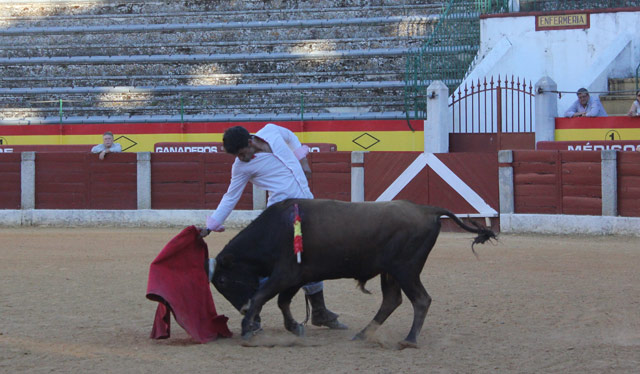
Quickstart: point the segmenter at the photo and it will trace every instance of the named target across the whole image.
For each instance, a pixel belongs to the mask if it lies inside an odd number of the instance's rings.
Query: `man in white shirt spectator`
[[[578,99],[566,110],[564,116],[567,117],[604,117],[608,116],[599,99],[596,97],[591,98],[587,89],[585,88],[580,88],[577,92]]]
[[[249,181],[256,186],[268,192],[267,206],[291,198],[314,199],[309,187],[307,179],[312,174],[306,156],[309,151],[308,146],[303,146],[293,132],[285,128],[270,123],[253,135],[241,126],[231,127],[224,132],[223,141],[225,151],[236,156],[232,168],[230,185],[214,213],[207,219],[206,228],[201,229],[201,236],[206,236],[212,231],[220,232],[224,231],[223,223],[234,208],[239,200],[246,185]],[[308,297],[312,308],[312,324],[318,326],[326,326],[332,329],[346,329],[347,326],[338,321],[338,316],[325,307],[323,292],[323,282],[313,282],[302,287]]]
[[[122,152],[122,146],[118,143],[114,143],[114,137],[112,132],[108,131],[103,134],[103,143],[95,146],[91,149],[91,153],[99,153],[100,160],[103,160],[107,153],[113,153]]]

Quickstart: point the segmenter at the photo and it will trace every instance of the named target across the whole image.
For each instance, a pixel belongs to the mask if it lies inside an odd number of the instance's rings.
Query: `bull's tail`
[[[454,214],[448,210],[442,209],[439,213],[450,218],[459,226],[465,230],[473,233],[477,233],[478,235],[474,240],[472,244],[472,251],[477,257],[477,255],[474,249],[474,245],[479,243],[482,244],[493,239],[497,239],[497,235],[490,229],[479,224],[474,221],[470,221],[475,227],[467,225]]]

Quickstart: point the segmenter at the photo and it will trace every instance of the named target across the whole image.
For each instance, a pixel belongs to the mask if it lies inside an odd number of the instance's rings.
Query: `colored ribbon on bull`
[[[294,228],[294,253],[296,254],[298,263],[301,263],[301,254],[303,250],[302,234],[301,225],[301,219],[299,215],[299,211],[298,204],[294,204],[294,220],[293,224]]]

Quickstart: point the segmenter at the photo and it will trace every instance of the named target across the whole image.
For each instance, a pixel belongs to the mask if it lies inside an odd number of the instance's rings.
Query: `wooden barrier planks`
[[[151,153],[151,173],[152,209],[215,209],[226,191],[231,177],[231,167],[234,157],[223,153]],[[252,209],[252,191],[251,186],[247,186],[236,209]]]
[[[309,182],[310,188],[316,199],[332,199],[346,201],[351,201],[351,152],[314,152],[307,155],[312,172],[311,179]]]
[[[600,215],[602,211],[601,162],[601,152],[554,151],[514,151],[513,169],[514,173],[514,204],[516,213],[551,214],[567,214]]]
[[[558,153],[554,151],[513,151],[513,158],[514,192],[514,208],[516,213],[551,214],[561,212],[561,199],[558,198],[558,180],[559,176],[557,163],[558,161]]]
[[[99,160],[98,155],[86,153],[37,153],[35,164],[36,173],[35,178],[36,191],[35,196],[37,209],[137,209],[137,167],[135,154],[110,154],[103,160]]]
[[[20,209],[21,205],[21,155],[18,153],[14,154],[8,153],[0,153],[0,209]]]
[[[602,188],[601,177],[602,173],[601,158],[601,152],[589,152],[559,151],[562,164],[562,214],[592,215],[602,215]]]
[[[432,155],[428,157],[435,157],[437,162],[432,166],[427,165],[422,169],[395,195],[394,200],[406,199],[420,204],[440,206],[448,209],[456,213],[468,213],[475,214],[479,212],[458,192],[459,186],[449,184],[442,178],[438,172],[445,172],[453,174],[458,181],[463,183],[479,196],[484,202],[495,210],[499,209],[497,153],[450,153]],[[420,153],[398,152],[376,152],[365,155],[365,200],[374,201],[385,192],[420,155]]]
[[[620,216],[635,217],[640,217],[640,152],[617,152],[618,162],[618,213]]]

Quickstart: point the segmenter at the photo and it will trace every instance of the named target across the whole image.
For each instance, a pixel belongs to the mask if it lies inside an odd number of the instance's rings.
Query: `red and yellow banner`
[[[154,143],[167,142],[221,142],[224,129],[238,125],[246,127],[251,133],[255,133],[264,126],[265,122],[200,122],[196,123],[147,123],[39,125],[0,126],[0,145],[53,145],[98,144],[102,142],[102,134],[107,131],[113,132],[115,140],[122,145],[123,150],[127,152],[154,152]],[[410,121],[411,126],[415,131],[411,130],[406,120],[338,120],[334,121],[304,121],[278,122],[277,124],[293,131],[303,143],[336,143],[338,151],[422,151],[424,147],[424,121]]]
[[[555,141],[599,141],[640,140],[640,117],[633,117],[614,116],[610,117],[572,118],[556,118],[555,123]]]

